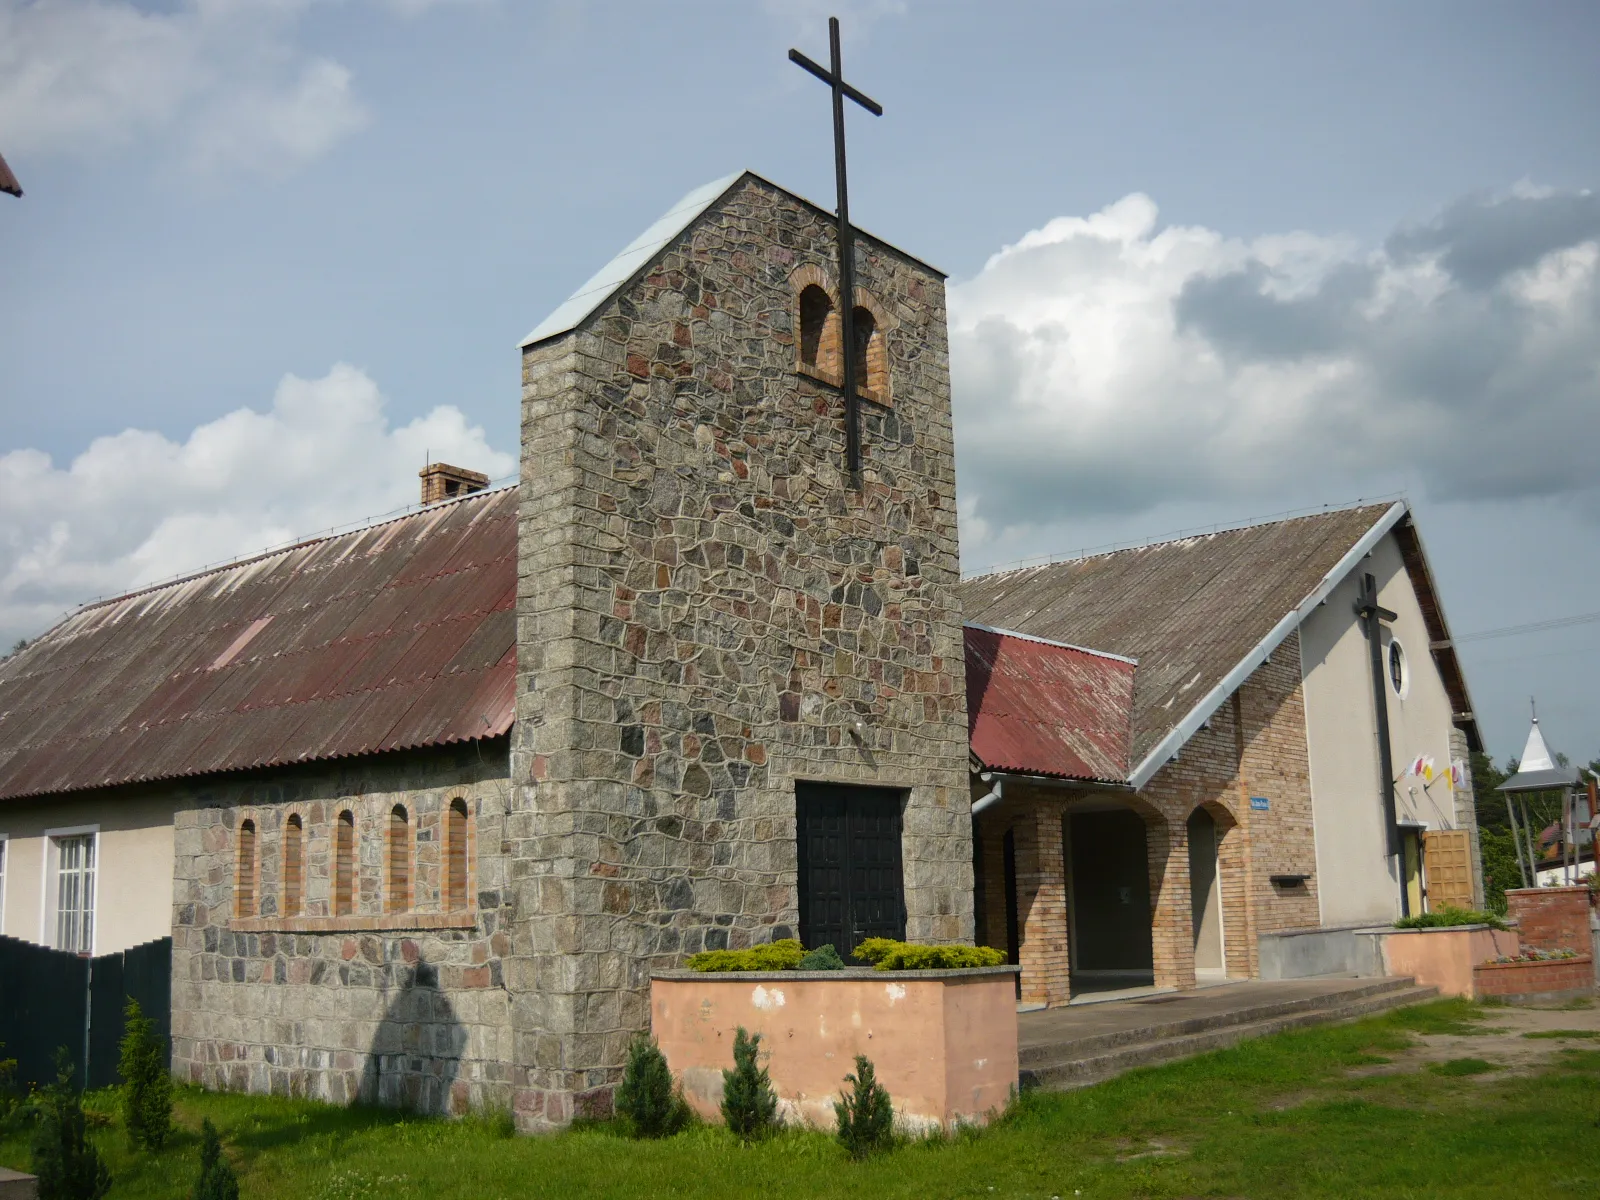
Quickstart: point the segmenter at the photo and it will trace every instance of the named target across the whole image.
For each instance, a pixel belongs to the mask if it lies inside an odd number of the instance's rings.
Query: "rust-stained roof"
[[[453,743],[502,735],[511,728],[515,682],[516,491],[509,489],[472,495],[350,533],[327,537],[81,609],[0,666],[0,798],[20,797]]]
[[[1135,664],[1131,660],[1005,631],[970,624],[964,629],[969,732],[972,753],[987,767],[996,770],[1107,782],[1125,781],[1129,770],[1130,711],[1134,693]]]
[[[1132,702],[1129,763],[1138,764],[1293,611],[1393,507],[1384,503],[1206,534],[1053,564],[973,578],[960,584],[965,618],[970,621],[1137,658]]]

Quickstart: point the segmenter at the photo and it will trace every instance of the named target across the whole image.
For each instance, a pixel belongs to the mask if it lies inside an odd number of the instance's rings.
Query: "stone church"
[[[696,951],[792,936],[847,951],[866,936],[990,943],[1021,964],[1021,1006],[1059,1005],[1084,992],[1348,969],[1350,930],[1434,903],[1481,899],[1466,754],[1481,743],[1422,544],[1405,504],[1343,510],[961,582],[944,283],[938,270],[858,230],[854,295],[840,295],[832,214],[747,171],[690,193],[534,329],[522,346],[521,483],[493,491],[473,472],[437,463],[425,471],[419,511],[88,606],[0,665],[0,933],[83,954],[173,937],[173,1071],[206,1086],[453,1111],[508,1104],[528,1131],[607,1111],[629,1038],[648,1023],[649,975]],[[847,303],[862,365],[860,479],[845,470],[841,317]]]
[[[422,512],[81,610],[0,674],[0,797],[33,797],[53,848],[46,901],[97,847],[101,921],[114,894],[137,907],[152,888],[119,824],[172,822],[170,916],[174,948],[174,1071],[205,1085],[453,1109],[508,1102],[526,1129],[605,1109],[630,1037],[648,1022],[648,973],[695,951],[790,935],[847,946],[872,934],[970,941],[973,905],[962,631],[943,275],[865,233],[856,240],[856,295],[839,296],[831,214],[747,171],[689,194],[532,332],[523,346],[521,487],[480,493],[469,473],[436,470]],[[866,369],[861,486],[844,473],[839,369],[840,305],[851,304]],[[74,910],[19,914],[23,926],[67,927]]]

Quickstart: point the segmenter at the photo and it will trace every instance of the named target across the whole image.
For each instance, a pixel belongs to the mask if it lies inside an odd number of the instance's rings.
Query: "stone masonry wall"
[[[579,330],[524,352],[518,716],[513,753],[512,884],[519,912],[513,987],[519,1123],[532,1129],[607,1109],[630,1036],[648,1024],[648,974],[705,947],[740,946],[794,933],[798,917],[794,784],[797,778],[904,788],[905,891],[909,937],[964,941],[972,934],[971,856],[954,471],[943,284],[939,274],[864,237],[856,244],[858,284],[882,318],[894,408],[863,407],[864,491],[853,491],[843,471],[842,398],[825,382],[797,371],[797,281],[836,278],[835,234],[826,214],[748,176]]]
[[[1005,946],[1003,840],[1009,828],[1016,848],[1019,940],[1023,1002],[1058,1005],[1070,996],[1067,902],[1071,886],[1069,858],[1063,852],[1061,821],[1075,803],[1122,802],[1145,820],[1150,873],[1154,977],[1157,984],[1187,987],[1195,984],[1187,821],[1197,807],[1204,806],[1216,821],[1225,962],[1229,975],[1249,978],[1259,974],[1257,939],[1261,932],[1319,925],[1307,747],[1297,639],[1292,637],[1263,664],[1139,793],[1007,785],[1004,802],[979,816],[984,854],[985,925],[979,940]],[[1270,875],[1304,873],[1313,877],[1297,887],[1272,884]],[[1251,808],[1253,795],[1268,799],[1266,811]]]
[[[511,1100],[510,998],[505,986],[510,899],[500,847],[506,822],[507,741],[305,767],[195,783],[176,815],[173,935],[173,1071],[179,1078],[211,1087],[348,1102],[358,1098],[430,1112],[456,1112]],[[442,813],[457,797],[468,802],[468,909],[462,914],[441,912]],[[406,806],[413,832],[412,901],[405,912],[386,912],[384,867],[389,813],[396,803]],[[355,912],[341,917],[330,912],[333,826],[345,808],[355,815]],[[283,829],[292,813],[303,819],[303,912],[280,914]],[[236,915],[235,880],[239,870],[254,870],[257,916]],[[239,862],[239,829],[248,818],[257,828],[255,863]]]

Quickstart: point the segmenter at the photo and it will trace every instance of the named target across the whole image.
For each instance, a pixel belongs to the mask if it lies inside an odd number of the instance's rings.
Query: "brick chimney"
[[[487,475],[444,463],[431,463],[418,473],[421,479],[421,504],[426,505],[484,490],[490,481]]]

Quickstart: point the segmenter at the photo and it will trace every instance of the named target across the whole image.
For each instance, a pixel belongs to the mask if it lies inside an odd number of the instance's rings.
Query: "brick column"
[[[1195,981],[1187,828],[1184,821],[1172,821],[1160,815],[1145,815],[1151,890],[1154,985],[1193,988]]]
[[[1050,799],[1018,799],[1018,810],[1013,829],[1015,841],[1021,976],[1021,999],[1024,1004],[1063,1005],[1070,997],[1067,900],[1062,838],[1063,802]]]

